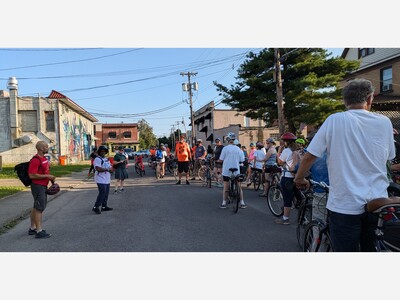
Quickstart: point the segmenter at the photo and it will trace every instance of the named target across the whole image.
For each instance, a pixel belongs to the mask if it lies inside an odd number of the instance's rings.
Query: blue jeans
[[[99,193],[96,200],[95,207],[100,207],[100,204],[102,207],[106,207],[107,205],[108,198],[110,186],[110,184],[101,184],[97,183]]]
[[[373,224],[370,223],[367,212],[359,215],[350,215],[329,211],[328,212],[329,232],[333,246],[334,252],[369,252],[374,251],[373,238]]]

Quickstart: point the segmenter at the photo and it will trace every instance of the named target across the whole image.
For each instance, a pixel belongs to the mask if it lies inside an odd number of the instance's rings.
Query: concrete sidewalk
[[[29,186],[26,189],[20,192],[0,199],[0,234],[4,232],[20,220],[22,220],[29,216],[30,213],[33,206],[33,199]],[[94,179],[88,179],[87,174],[88,170],[86,169],[80,172],[76,172],[66,176],[56,178],[56,182],[60,185],[60,192],[57,194],[52,196],[48,195],[48,203],[69,190],[77,187],[83,183]],[[0,186],[14,186],[25,187],[19,179],[0,179]]]

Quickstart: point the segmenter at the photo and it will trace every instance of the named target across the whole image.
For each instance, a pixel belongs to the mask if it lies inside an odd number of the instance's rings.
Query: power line
[[[18,48],[0,48],[0,51],[4,51],[25,52],[36,52],[63,51],[80,51],[91,50],[106,49],[104,48],[55,48],[47,49],[49,48],[41,49],[36,49]]]
[[[54,65],[66,64],[73,63],[81,62],[86,61],[96,60],[114,56],[120,55],[131,52],[136,51],[143,49],[144,48],[139,48],[135,49],[132,49],[130,50],[117,53],[103,56],[91,58],[77,60],[60,62],[43,64],[34,65],[18,67],[8,68],[0,69],[0,71],[3,71],[21,69],[31,68],[40,67]]]

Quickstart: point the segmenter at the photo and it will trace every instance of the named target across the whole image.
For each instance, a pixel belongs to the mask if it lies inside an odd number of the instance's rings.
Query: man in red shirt
[[[29,176],[32,181],[31,186],[31,190],[34,200],[34,204],[31,213],[30,217],[31,221],[31,225],[28,232],[29,235],[35,235],[35,238],[47,238],[52,235],[48,233],[42,229],[42,214],[46,207],[47,203],[47,196],[46,192],[49,181],[54,182],[56,177],[50,174],[50,167],[49,162],[44,155],[48,153],[48,144],[43,141],[39,141],[36,145],[37,153],[31,160],[29,165],[28,172]]]

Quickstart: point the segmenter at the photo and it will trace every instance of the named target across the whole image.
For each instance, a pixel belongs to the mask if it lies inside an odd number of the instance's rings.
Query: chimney
[[[18,82],[15,77],[10,77],[7,83],[7,88],[9,89],[10,109],[10,120],[11,142],[11,147],[18,147],[18,145],[16,144],[18,137],[19,139],[18,128]]]

